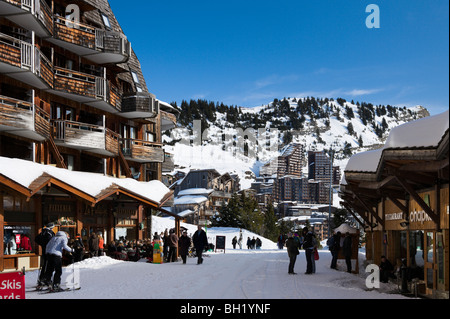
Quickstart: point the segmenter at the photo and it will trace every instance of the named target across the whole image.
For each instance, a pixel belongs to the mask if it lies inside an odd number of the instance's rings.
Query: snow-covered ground
[[[196,258],[189,258],[186,266],[180,262],[161,264],[153,264],[145,262],[129,262],[119,261],[106,257],[90,258],[64,269],[62,282],[76,270],[79,271],[81,290],[54,294],[40,294],[36,292],[27,293],[27,299],[186,299],[191,300],[206,299],[210,300],[223,299],[404,299],[404,296],[394,293],[397,289],[395,284],[381,284],[380,289],[367,290],[365,282],[366,275],[362,268],[359,275],[344,273],[344,266],[338,271],[329,268],[331,256],[328,250],[320,250],[320,260],[316,262],[316,275],[305,275],[306,265],[304,250],[298,257],[295,269],[298,275],[288,275],[288,258],[286,250],[278,250],[275,243],[259,236],[263,242],[261,250],[232,249],[231,239],[239,234],[239,229],[229,228],[212,228],[207,230],[209,240],[215,243],[215,235],[225,235],[226,239],[226,251],[208,252],[202,265],[196,265]],[[153,221],[153,230],[158,231],[173,227],[173,219],[155,217]],[[26,285],[28,289],[36,284],[38,271],[26,273]],[[193,225],[181,224],[191,233],[197,228]],[[244,230],[244,238],[258,236]],[[360,259],[360,265],[365,257],[362,253]]]

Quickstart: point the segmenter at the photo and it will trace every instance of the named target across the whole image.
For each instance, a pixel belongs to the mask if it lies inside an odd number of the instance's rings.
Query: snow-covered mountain
[[[305,97],[307,98],[285,98],[281,100],[276,99],[266,105],[249,108],[231,106],[199,100],[181,103],[180,125],[162,139],[170,145],[165,146],[166,152],[174,154],[175,164],[182,170],[205,168],[214,168],[221,172],[237,173],[241,179],[241,187],[244,189],[249,187],[255,176],[259,176],[259,168],[267,162],[279,155],[283,148],[291,142],[300,143],[305,146],[305,151],[314,150],[333,150],[335,155],[335,164],[344,169],[348,160],[352,154],[381,147],[385,141],[393,127],[430,115],[422,105],[410,108],[385,105],[374,105],[370,103],[349,101],[341,99]]]

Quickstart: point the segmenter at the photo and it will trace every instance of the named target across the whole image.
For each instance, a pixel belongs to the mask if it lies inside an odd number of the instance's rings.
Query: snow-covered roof
[[[341,232],[341,234],[344,234],[348,232],[351,234],[355,234],[359,231],[357,229],[353,228],[347,224],[345,223],[343,224],[342,224],[337,228],[333,229],[334,233]]]
[[[384,147],[385,149],[394,148],[411,148],[432,147],[436,147],[442,139],[449,127],[449,109],[443,113],[421,119],[398,126],[392,129]]]
[[[208,201],[208,198],[204,196],[197,196],[185,195],[187,196],[176,197],[174,200],[174,205],[193,204],[199,204]]]
[[[194,211],[187,209],[189,210],[185,210],[179,213],[178,216],[183,217],[185,217],[191,215],[195,213]]]
[[[160,203],[171,191],[160,181],[141,182],[128,178],[124,179],[111,177],[96,173],[82,172],[68,170],[48,165],[44,165],[25,160],[0,157],[0,174],[1,174],[26,188],[31,189],[32,183],[42,177],[54,178],[92,197],[97,198],[103,194],[106,189],[113,188],[121,188],[156,203]]]
[[[346,172],[376,172],[378,168],[383,151],[387,149],[403,149],[420,148],[437,147],[449,128],[449,110],[440,114],[424,118],[398,126],[392,129],[384,146],[380,149],[359,153],[350,158],[345,169]]]
[[[383,151],[383,149],[377,149],[379,150],[374,150],[360,153],[353,155],[349,160],[346,167],[345,171],[360,172],[376,172],[378,167],[379,162]]]
[[[177,196],[194,195],[207,195],[211,194],[214,190],[213,189],[199,188],[192,188],[188,189],[182,190],[178,192]]]

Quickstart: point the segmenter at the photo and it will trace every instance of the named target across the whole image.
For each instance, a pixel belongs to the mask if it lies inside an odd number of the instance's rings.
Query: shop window
[[[33,200],[28,202],[24,199],[8,195],[4,195],[3,199],[4,213],[4,224],[3,228],[4,234],[3,243],[3,249],[4,255],[16,255],[33,253],[35,249],[34,239],[36,235],[34,204]]]
[[[433,263],[433,237],[434,233],[432,232],[427,232],[426,248],[427,252],[427,262],[432,263]]]

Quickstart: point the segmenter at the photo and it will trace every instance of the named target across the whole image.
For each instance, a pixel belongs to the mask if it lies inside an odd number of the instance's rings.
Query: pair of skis
[[[57,293],[64,292],[77,291],[81,289],[81,287],[73,288],[64,288],[56,290],[49,288],[39,289],[39,287],[36,287],[32,290],[27,291],[27,293],[33,292],[37,292],[38,294],[42,294]]]

